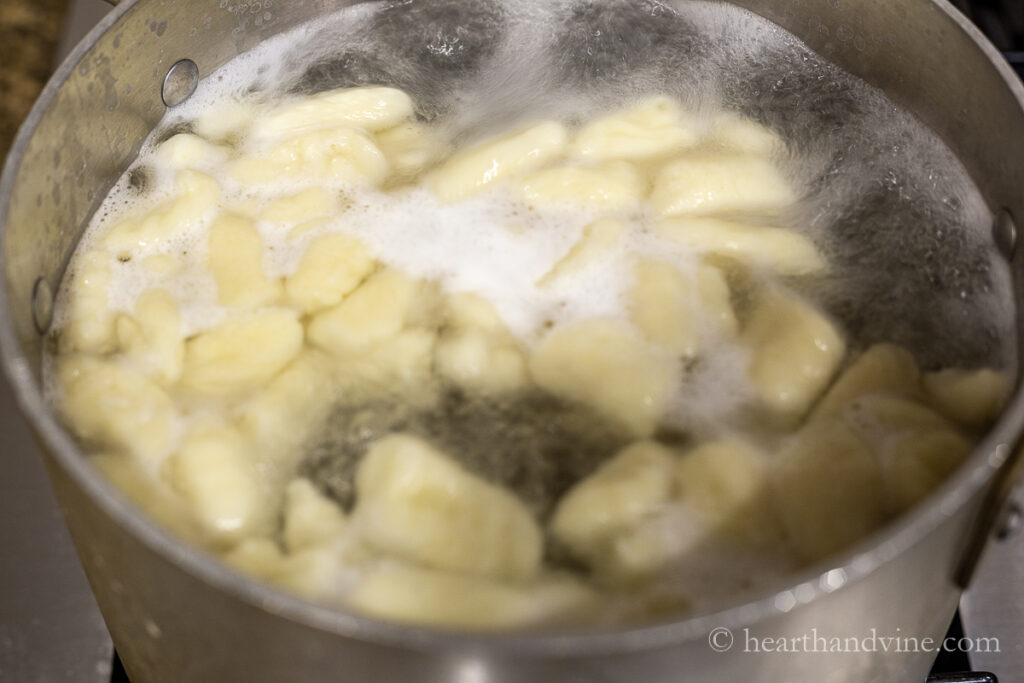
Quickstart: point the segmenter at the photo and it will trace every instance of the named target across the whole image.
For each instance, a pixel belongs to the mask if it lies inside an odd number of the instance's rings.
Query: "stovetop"
[[[46,480],[35,442],[19,415],[7,384],[0,378],[0,456],[3,460],[0,490],[0,548],[7,549],[0,557],[0,681],[16,683],[49,683],[62,680],[78,683],[130,683],[114,650]],[[949,636],[998,637],[1002,652],[968,654],[960,651],[944,653],[937,659],[930,683],[998,683],[995,674],[954,672],[994,671],[1004,683],[1024,682],[1024,539],[992,545],[950,628]],[[951,0],[962,11],[981,27],[1024,76],[1024,0]],[[111,7],[100,0],[71,0],[59,53],[61,59]]]

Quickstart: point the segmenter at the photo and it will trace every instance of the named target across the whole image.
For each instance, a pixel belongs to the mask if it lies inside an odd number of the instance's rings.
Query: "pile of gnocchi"
[[[163,525],[249,574],[306,597],[388,620],[464,629],[503,629],[634,622],[676,615],[836,554],[922,499],[961,463],[1007,399],[1008,380],[994,368],[921,371],[909,351],[888,343],[850,352],[841,329],[793,284],[831,267],[813,240],[785,223],[801,193],[784,169],[785,145],[772,131],[730,112],[698,117],[667,96],[650,97],[579,121],[540,121],[452,146],[442,127],[419,119],[411,97],[393,88],[364,86],[271,102],[222,101],[171,138],[151,141],[118,190],[134,198],[123,208],[111,198],[82,241],[62,288],[49,372],[54,403],[99,469]],[[307,447],[337,406],[399,401],[428,410],[452,390],[485,399],[539,392],[584,408],[629,441],[564,491],[549,514],[540,517],[512,491],[473,472],[428,436],[400,431],[375,438],[355,465],[355,504],[347,510],[301,469]],[[414,192],[441,207],[500,201],[531,217],[530,230],[561,230],[562,251],[535,255],[522,296],[495,301],[486,291],[459,290],[443,275],[471,265],[454,258],[411,272],[370,235],[349,229],[360,210]],[[701,403],[686,382],[716,361],[740,380],[728,412],[694,429],[686,419]],[[510,325],[514,307],[584,292],[600,282],[616,306],[600,315],[535,316],[535,326]],[[467,228],[506,240],[523,226],[477,224]]]

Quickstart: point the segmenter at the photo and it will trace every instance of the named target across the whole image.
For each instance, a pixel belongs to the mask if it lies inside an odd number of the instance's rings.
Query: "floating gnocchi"
[[[505,130],[456,131],[395,88],[375,86],[334,90],[272,102],[229,100],[215,103],[182,133],[147,144],[141,161],[119,186],[132,189],[128,206],[107,205],[75,254],[58,301],[56,331],[46,369],[61,416],[103,473],[170,530],[220,555],[230,566],[296,594],[382,619],[460,629],[511,629],[641,621],[713,605],[715,599],[833,556],[927,497],[968,457],[973,442],[1000,412],[1011,389],[1006,376],[994,368],[920,367],[910,351],[890,342],[859,349],[806,284],[830,273],[829,253],[791,209],[803,194],[779,134],[734,112],[692,112],[668,95],[631,101],[586,119],[520,121]]]
[[[797,232],[776,227],[749,225],[713,218],[673,218],[659,222],[655,229],[666,239],[701,253],[728,257],[745,264],[766,269],[781,275],[805,275],[823,272],[827,267],[826,261],[810,240]]]
[[[281,284],[275,279],[268,277],[263,267],[264,241],[256,229],[247,219],[233,215],[223,215],[211,224],[208,246],[208,266],[216,282],[219,302],[227,306],[254,307],[273,303],[281,295]]]
[[[393,88],[373,87],[328,91],[282,104],[259,118],[252,129],[253,134],[262,137],[283,136],[313,129],[330,127],[344,124],[370,131],[384,131],[410,118],[413,113],[413,102],[405,92]]]
[[[790,296],[771,292],[762,296],[741,336],[751,350],[750,378],[765,407],[776,416],[787,421],[800,420],[831,380],[843,358],[846,348],[843,338],[834,325],[823,315],[805,302]]]
[[[630,108],[601,117],[583,126],[571,145],[573,153],[584,159],[605,161],[613,159],[646,160],[668,156],[695,145],[700,139],[695,125],[676,102],[667,97],[655,97]]]
[[[151,289],[142,293],[136,301],[134,317],[122,316],[115,322],[119,348],[129,362],[137,367],[145,374],[154,378],[159,383],[166,386],[175,384],[181,376],[184,364],[185,346],[181,328],[181,317],[176,303],[168,292],[158,289]]]
[[[373,345],[394,337],[402,329],[415,295],[415,282],[398,271],[382,270],[337,305],[317,315],[310,321],[308,331],[309,338],[315,345],[340,355],[367,350]],[[325,273],[332,270],[328,267],[324,269]]]
[[[392,435],[376,443],[361,461],[356,477],[359,502],[353,514],[353,523],[362,526],[369,542],[410,560],[434,568],[497,578],[525,579],[535,575],[540,567],[542,534],[528,511],[514,496],[464,471],[443,454],[418,439],[404,435]]]
[[[602,167],[578,167],[572,166],[539,170],[522,179],[522,193],[525,200],[531,203],[566,203],[589,207],[599,207],[612,210],[620,209],[637,204],[644,190],[643,182],[638,171],[625,162],[618,162]]]
[[[565,127],[556,122],[543,122],[498,139],[484,142],[475,147],[459,152],[430,174],[427,180],[428,185],[441,200],[452,202],[467,198],[499,180],[535,169],[556,158],[563,152],[568,134]]]
[[[646,436],[653,433],[672,389],[671,380],[676,362],[669,356],[652,350],[636,332],[624,323],[601,319],[582,322],[555,330],[538,345],[529,360],[531,374],[540,387],[557,395],[590,405],[610,420],[618,422],[638,436]]]
[[[181,383],[187,390],[210,395],[244,394],[262,386],[298,355],[302,347],[303,331],[295,313],[282,309],[271,309],[263,311],[247,313],[187,340]]]
[[[145,215],[126,219],[110,228],[103,239],[103,247],[115,251],[130,252],[151,248],[169,240],[201,224],[206,215],[214,208],[222,193],[221,183],[208,175],[191,169],[184,169],[176,175],[174,186],[175,196],[154,208]]]
[[[621,532],[628,530],[669,500],[673,489],[673,456],[668,449],[654,442],[638,442],[616,455],[593,474],[576,484],[560,502],[553,516],[551,524],[554,536],[582,557],[599,556],[607,542]]]
[[[757,156],[694,155],[674,161],[664,166],[655,179],[649,202],[661,216],[721,214],[726,213],[777,213],[789,207],[796,201],[794,190],[771,161]]]
[[[311,313],[339,304],[345,296],[352,292],[377,266],[364,245],[357,240],[342,234],[327,234],[314,239],[304,253],[295,271],[287,278],[285,286],[288,297],[302,311]]]

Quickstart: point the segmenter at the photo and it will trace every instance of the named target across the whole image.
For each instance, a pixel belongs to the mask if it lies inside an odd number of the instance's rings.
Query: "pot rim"
[[[715,628],[735,629],[778,616],[863,579],[926,536],[993,481],[1010,458],[1024,427],[1024,390],[1019,389],[989,434],[977,445],[969,459],[924,502],[840,554],[788,577],[778,588],[714,611],[640,627],[585,629],[524,633],[480,633],[403,625],[367,617],[338,608],[308,602],[232,570],[211,554],[183,543],[148,517],[94,468],[51,411],[21,349],[11,320],[5,262],[0,258],[0,360],[21,412],[46,450],[73,481],[104,512],[146,546],[197,579],[256,608],[323,631],[384,645],[410,648],[545,657],[616,654],[651,649],[707,636]],[[0,240],[5,240],[10,198],[20,164],[39,123],[73,69],[101,37],[144,0],[126,0],[118,5],[77,45],[51,77],[18,132],[0,175]],[[945,0],[929,1],[956,23],[988,59],[1024,110],[1024,85],[982,32]]]

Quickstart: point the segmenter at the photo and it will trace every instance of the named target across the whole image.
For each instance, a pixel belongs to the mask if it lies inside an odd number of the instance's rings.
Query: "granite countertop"
[[[0,159],[5,157],[20,124],[37,98],[53,67],[54,55],[68,0],[0,0],[0,86]]]

